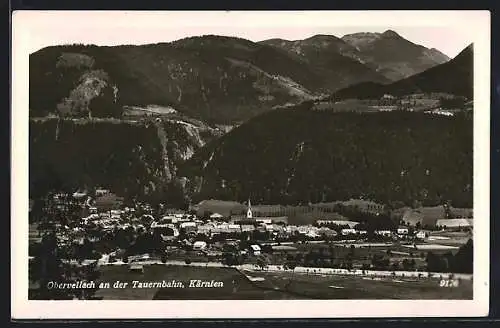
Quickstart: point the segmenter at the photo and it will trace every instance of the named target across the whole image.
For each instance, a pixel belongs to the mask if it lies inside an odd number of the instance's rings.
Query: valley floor
[[[115,281],[128,282],[129,288],[110,288],[100,289],[95,295],[104,299],[273,299],[472,299],[472,275],[468,275],[436,273],[424,273],[412,272],[398,271],[394,272],[353,270],[297,267],[294,273],[290,270],[284,270],[279,266],[271,265],[262,270],[251,264],[230,267],[214,262],[203,263],[195,262],[188,265],[180,261],[169,261],[165,263],[151,261],[143,264],[143,273],[131,272],[128,265],[120,263],[101,267],[102,277],[99,281],[108,282],[112,285]],[[162,282],[182,281],[185,288],[131,288],[133,280],[143,282],[147,281]],[[223,282],[221,288],[189,288],[190,280]]]

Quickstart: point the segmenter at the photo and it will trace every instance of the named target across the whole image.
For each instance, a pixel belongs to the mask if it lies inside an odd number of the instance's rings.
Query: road
[[[358,269],[352,270],[333,268],[296,267],[294,273],[316,275],[349,275],[367,277],[411,277],[418,278],[420,274],[421,279],[422,278],[448,279],[452,274],[455,279],[472,280],[473,274],[450,273],[403,271],[390,271],[360,270]],[[189,266],[200,267],[229,267],[219,262],[194,262],[187,264],[183,261],[168,260],[164,263],[159,260],[144,260],[142,261],[132,263],[140,263],[144,265],[150,265],[154,264],[165,265]],[[291,272],[291,270],[283,270],[283,266],[277,265],[269,265],[264,270],[253,264],[244,264],[240,265],[232,266],[240,271],[259,272]],[[127,265],[129,264],[119,261],[112,263],[104,263],[100,261],[98,265]]]

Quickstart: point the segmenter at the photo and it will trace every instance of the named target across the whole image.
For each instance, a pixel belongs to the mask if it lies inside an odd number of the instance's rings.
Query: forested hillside
[[[201,182],[196,197],[235,200],[242,201],[250,197],[257,202],[290,204],[339,200],[362,197],[382,202],[402,201],[408,204],[419,201],[425,204],[438,204],[445,200],[451,200],[453,206],[472,206],[473,148],[472,117],[467,114],[460,114],[454,117],[433,116],[421,113],[399,112],[375,113],[334,113],[311,111],[305,107],[301,110],[277,110],[255,118],[208,145],[193,156],[179,173],[189,177],[198,176]]]

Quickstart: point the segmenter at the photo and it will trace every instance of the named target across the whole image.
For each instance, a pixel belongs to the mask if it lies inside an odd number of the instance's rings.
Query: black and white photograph
[[[48,312],[91,305],[97,315],[107,315],[102,307],[123,300],[110,312],[125,316],[159,309],[151,316],[184,317],[222,316],[233,308],[236,316],[351,316],[464,314],[469,316],[487,314],[489,268],[489,13],[481,11],[359,12],[97,12],[17,11],[13,17],[13,160],[12,261],[19,313],[41,316]],[[210,312],[200,306],[214,300],[229,301]],[[164,301],[175,301],[176,308],[158,306]],[[65,318],[91,311],[64,313]],[[38,301],[60,301],[47,307]],[[364,305],[352,308],[353,299]]]

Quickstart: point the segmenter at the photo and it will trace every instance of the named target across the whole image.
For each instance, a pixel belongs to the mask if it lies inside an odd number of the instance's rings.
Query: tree
[[[30,264],[29,280],[39,285],[37,292],[34,296],[35,299],[50,300],[71,299],[71,293],[67,290],[55,288],[49,288],[48,283],[53,282],[61,283],[67,281],[65,270],[58,253],[57,238],[55,232],[51,232],[43,237],[40,245],[37,249],[34,255],[34,259]]]
[[[296,261],[292,259],[292,260],[287,261],[285,264],[285,268],[290,270],[294,271],[297,265]]]
[[[211,211],[207,210],[205,210],[202,217],[202,220],[206,221],[210,220],[210,217],[213,213]]]
[[[75,278],[77,280],[93,281],[96,282],[100,276],[100,272],[97,269],[97,262],[87,266],[83,268]],[[98,285],[93,288],[84,288],[80,290],[79,299],[96,299],[95,294],[98,289]]]
[[[88,107],[92,117],[122,117],[122,108],[116,100],[115,95],[115,89],[110,86],[106,86],[101,90],[101,94],[93,98],[89,103]]]
[[[296,260],[292,259],[290,259],[285,263],[284,268],[287,270],[292,270],[292,275],[290,280],[285,287],[285,289],[288,289],[292,282],[293,282],[295,271],[297,264]]]
[[[414,260],[413,257],[410,261],[409,265],[409,269],[414,270],[415,270],[416,264],[415,258]]]
[[[241,264],[242,260],[238,255],[237,253],[227,252],[226,251],[223,255],[222,259],[222,263],[229,266]]]
[[[426,260],[427,266],[427,270],[431,272],[446,272],[448,269],[448,264],[449,264],[447,259],[441,256],[437,255],[430,251],[427,255]]]
[[[404,259],[402,263],[403,269],[403,270],[408,271],[411,267],[411,261],[407,260],[409,259]]]
[[[352,256],[354,256],[355,252],[355,246],[353,245],[350,246],[349,254]]]
[[[49,284],[70,283],[83,280],[90,281],[94,281],[98,279],[99,273],[96,269],[95,263],[84,268],[72,265],[68,263],[64,263],[61,258],[65,250],[58,245],[55,232],[51,232],[43,237],[39,247],[33,250],[34,260],[29,262],[29,281],[39,284],[39,289],[30,295],[31,299],[52,300],[60,300],[71,299],[75,297],[82,299],[92,299],[97,288],[93,289],[74,290],[62,288],[51,288]]]
[[[161,253],[164,249],[164,242],[160,232],[155,229],[153,232],[152,236],[150,242],[151,240],[152,246],[151,244],[152,252],[155,253]]]
[[[375,270],[386,270],[389,266],[389,262],[390,262],[388,258],[384,258],[384,256],[380,254],[374,254],[372,258],[372,265]]]
[[[187,258],[185,260],[185,264],[189,265],[190,263],[191,265],[191,259]]]
[[[466,244],[461,247],[455,255],[453,259],[453,263],[452,267],[455,272],[469,273],[473,273],[473,243],[472,239],[469,239]]]
[[[274,253],[273,252],[272,246],[268,244],[266,244],[262,246],[262,252],[270,254]]]
[[[257,258],[257,266],[262,270],[266,269],[268,266],[268,258],[266,256],[262,255]]]

